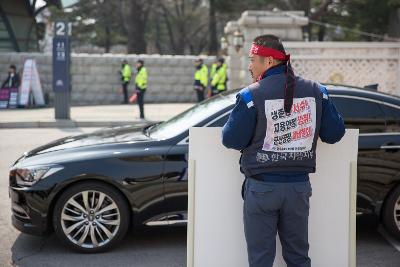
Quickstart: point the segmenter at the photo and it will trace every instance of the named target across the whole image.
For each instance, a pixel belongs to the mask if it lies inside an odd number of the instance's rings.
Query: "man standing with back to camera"
[[[235,106],[222,130],[222,142],[227,147],[241,151],[240,167],[246,178],[242,187],[244,228],[247,245],[248,259],[250,267],[266,267],[273,266],[276,247],[276,236],[278,232],[282,247],[282,255],[288,267],[311,267],[311,260],[308,255],[309,246],[308,237],[309,197],[313,194],[308,173],[315,173],[316,147],[318,136],[324,142],[332,144],[339,141],[344,135],[345,131],[343,120],[332,103],[325,87],[315,82],[294,75],[290,62],[290,55],[287,55],[279,38],[273,35],[263,35],[254,39],[249,55],[250,59],[249,69],[254,83],[243,89],[238,94]]]

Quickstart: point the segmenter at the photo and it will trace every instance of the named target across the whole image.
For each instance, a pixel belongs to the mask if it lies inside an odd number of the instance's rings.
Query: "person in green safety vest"
[[[196,91],[198,103],[204,100],[204,94],[206,87],[207,89],[208,81],[208,69],[201,58],[197,59],[196,58],[195,64],[196,70],[194,76],[194,90]]]
[[[124,98],[124,101],[121,103],[124,104],[128,104],[128,86],[130,82],[131,78],[131,68],[128,63],[127,60],[123,60],[121,66],[122,67],[120,72],[121,76],[122,86]]]
[[[144,61],[142,60],[138,60],[136,64],[137,73],[135,79],[135,87],[137,94],[137,102],[139,106],[140,116],[141,119],[144,119],[144,96],[147,88],[148,74],[146,69],[144,66]]]
[[[216,72],[218,66],[218,62],[219,61],[215,62],[211,65],[210,74],[210,82],[211,82]]]
[[[215,95],[220,93],[226,90],[227,76],[227,67],[225,63],[223,58],[219,58],[218,60],[216,69],[211,81],[211,85],[212,95]]]
[[[218,61],[215,62],[211,65],[209,79],[209,84],[210,84],[209,88],[207,92],[207,98],[211,97],[212,95],[211,80],[212,82],[213,78],[215,75],[217,69],[218,63]]]

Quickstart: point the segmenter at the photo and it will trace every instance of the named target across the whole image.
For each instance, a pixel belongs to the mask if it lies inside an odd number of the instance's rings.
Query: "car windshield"
[[[191,108],[181,113],[167,121],[160,124],[155,125],[148,129],[148,134],[152,138],[161,140],[171,138],[182,133],[192,127],[196,125],[208,117],[222,110],[235,103],[235,93],[230,93],[228,94],[220,94],[216,96],[198,104]]]

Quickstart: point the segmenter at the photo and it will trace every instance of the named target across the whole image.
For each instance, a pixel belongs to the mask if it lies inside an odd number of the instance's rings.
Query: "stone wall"
[[[196,57],[192,56],[129,55],[101,55],[73,54],[72,59],[71,75],[72,79],[72,105],[120,104],[123,97],[118,93],[120,86],[120,78],[118,73],[122,59],[126,58],[132,66],[138,58],[144,59],[149,73],[149,86],[146,97],[146,102],[193,102],[197,99],[192,88],[194,71],[193,62]],[[379,83],[378,90],[400,96],[400,43],[360,43],[338,42],[292,42],[288,41],[283,43],[292,57],[292,64],[296,73],[305,77],[325,83],[337,83],[358,86],[362,87],[369,84]],[[18,69],[22,68],[25,59],[32,58],[36,60],[44,92],[50,95],[50,104],[53,104],[52,79],[52,67],[51,54],[5,53],[0,53],[0,82],[5,80],[9,64],[16,64]],[[245,42],[245,47],[238,52],[232,51],[227,59],[229,80],[228,88],[233,89],[245,86],[251,83],[250,76],[247,70],[248,60],[247,52],[249,44]],[[205,61],[209,66],[214,59],[213,57],[204,57]],[[130,91],[132,92],[133,84],[130,84]]]
[[[285,42],[284,44],[288,52],[293,55],[293,67],[296,73],[306,78],[328,83],[344,84],[362,87],[372,84],[378,84],[378,91],[400,96],[400,43],[376,42]]]
[[[72,86],[71,105],[80,105],[119,104],[124,97],[118,92],[121,87],[119,73],[121,61],[126,58],[132,69],[139,58],[144,60],[149,74],[148,89],[146,96],[146,101],[159,103],[166,102],[194,102],[196,98],[193,90],[194,60],[198,57],[192,56],[128,55],[102,54],[104,55],[73,54],[71,60],[71,80]],[[50,98],[50,104],[53,104],[52,79],[52,59],[50,54],[28,53],[0,53],[0,80],[2,81],[6,78],[8,67],[11,63],[17,65],[18,71],[22,69],[24,61],[29,58],[35,59],[37,64],[44,93],[48,93]],[[210,65],[216,59],[213,57],[203,57],[206,64]],[[132,93],[133,85],[132,81],[129,89]]]

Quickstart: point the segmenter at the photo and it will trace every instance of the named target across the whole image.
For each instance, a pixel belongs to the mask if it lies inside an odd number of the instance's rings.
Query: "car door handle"
[[[151,176],[147,177],[139,177],[137,178],[127,177],[123,179],[123,183],[126,184],[134,185],[140,183],[152,182],[155,181],[160,180],[163,178],[160,176]]]
[[[396,149],[400,149],[400,145],[383,145],[379,148],[384,149],[389,149],[387,150]]]

